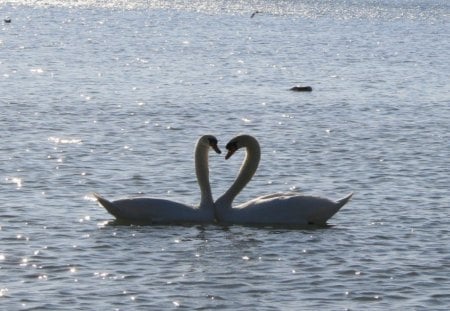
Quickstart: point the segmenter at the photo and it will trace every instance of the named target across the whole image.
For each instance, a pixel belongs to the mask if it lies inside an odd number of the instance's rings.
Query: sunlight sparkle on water
[[[0,291],[0,297],[2,297],[6,296],[6,295],[8,291],[8,289],[6,288],[1,288]]]
[[[106,227],[109,222],[110,221],[105,220],[107,221],[102,221],[97,223],[97,227],[99,228],[103,228]]]
[[[22,187],[22,179],[18,177],[7,177],[5,178],[6,182],[11,183],[17,184],[16,185],[18,190],[19,189]]]
[[[54,137],[52,136],[48,138],[48,140],[57,144],[81,144],[82,142],[82,140],[81,139],[71,138],[66,138]]]
[[[29,70],[31,71],[29,72],[40,74],[41,74],[45,71],[41,68],[33,68]]]
[[[24,267],[28,265],[28,258],[22,258],[20,265],[20,266]]]

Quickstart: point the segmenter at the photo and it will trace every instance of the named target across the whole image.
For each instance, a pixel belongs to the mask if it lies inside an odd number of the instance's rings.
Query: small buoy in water
[[[11,18],[7,17],[5,18],[4,19],[4,23],[11,23]]]
[[[301,92],[310,92],[312,91],[312,87],[310,86],[295,86],[289,89],[292,91]]]

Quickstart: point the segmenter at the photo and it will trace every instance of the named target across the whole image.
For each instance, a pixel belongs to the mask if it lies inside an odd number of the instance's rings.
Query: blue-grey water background
[[[450,82],[450,5],[447,0],[277,1],[199,1],[61,1],[0,1],[0,305],[3,310],[155,310],[160,309],[303,310],[447,310],[450,305]],[[216,134],[222,147],[239,132],[255,135],[262,145],[262,161],[256,176],[237,199],[238,203],[262,194],[290,190],[337,199],[353,190],[355,198],[330,220],[328,228],[263,228],[239,226],[119,226],[91,197],[94,190],[111,199],[153,195],[196,205],[200,198],[193,167],[193,147],[200,134]],[[210,154],[211,182],[215,198],[229,187],[243,159],[242,151],[229,160]],[[312,93],[296,93],[287,90],[294,85],[312,85]]]

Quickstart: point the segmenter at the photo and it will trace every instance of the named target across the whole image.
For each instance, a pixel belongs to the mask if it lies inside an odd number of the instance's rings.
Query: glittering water
[[[450,305],[449,207],[450,160],[449,9],[447,1],[57,1],[23,1],[0,1],[0,162],[0,304],[7,310],[26,309],[184,309],[331,310],[447,310]],[[111,199],[138,195],[156,196],[193,204],[200,201],[193,168],[193,145],[201,134],[215,134],[222,146],[237,133],[251,133],[261,141],[263,155],[258,173],[238,199],[240,203],[261,194],[291,190],[337,198],[354,190],[354,199],[330,220],[331,227],[304,229],[204,226],[119,226],[111,222],[112,218],[91,199],[93,190]],[[237,173],[243,153],[225,162],[222,156],[210,155],[211,181],[215,198],[227,189]],[[296,84],[313,86],[312,93],[292,93],[288,89]]]

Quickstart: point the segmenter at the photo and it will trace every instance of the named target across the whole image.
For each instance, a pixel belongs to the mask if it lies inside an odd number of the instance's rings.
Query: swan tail
[[[117,218],[119,217],[119,210],[117,206],[112,202],[104,198],[98,194],[97,193],[93,193],[94,197],[97,199],[98,203],[106,209],[109,213]]]
[[[336,201],[336,203],[338,210],[344,206],[352,197],[353,196],[353,192],[350,193],[346,196],[345,197],[340,199]]]

